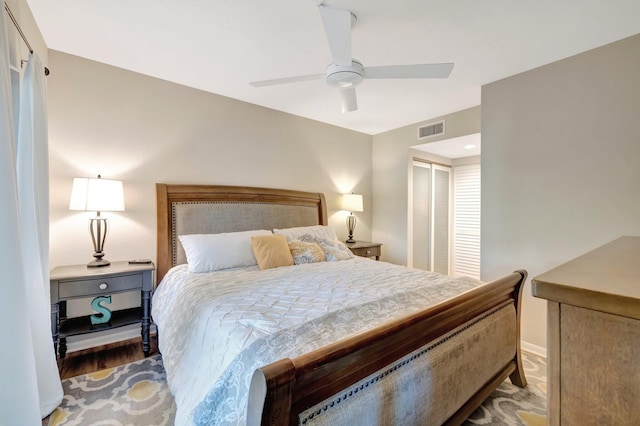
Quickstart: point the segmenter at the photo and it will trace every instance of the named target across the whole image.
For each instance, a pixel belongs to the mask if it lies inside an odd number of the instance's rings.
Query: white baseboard
[[[547,356],[547,351],[545,347],[542,347],[525,341],[521,341],[521,349],[539,356],[546,358]]]
[[[140,324],[133,324],[130,326],[120,327],[120,328],[97,333],[79,336],[72,338],[68,338],[67,353],[69,353],[95,347],[139,337],[141,336]],[[150,330],[151,334],[156,332],[155,324],[152,324]]]

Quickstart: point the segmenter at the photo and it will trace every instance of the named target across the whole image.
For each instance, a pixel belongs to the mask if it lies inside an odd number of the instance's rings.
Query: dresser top
[[[555,268],[532,279],[532,295],[553,301],[569,304],[640,319],[640,237],[634,237],[624,236]]]

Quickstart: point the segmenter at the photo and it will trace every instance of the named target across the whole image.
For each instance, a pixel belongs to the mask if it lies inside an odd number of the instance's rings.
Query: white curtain
[[[51,338],[48,265],[48,165],[46,95],[43,66],[36,54],[31,55],[24,71],[20,101],[18,136],[13,133],[13,121],[18,111],[12,111],[12,92],[7,23],[3,12],[0,21],[0,197],[3,205],[0,209],[0,272],[2,279],[0,298],[0,376],[0,424],[40,425],[42,417],[46,416],[61,402],[63,394]]]

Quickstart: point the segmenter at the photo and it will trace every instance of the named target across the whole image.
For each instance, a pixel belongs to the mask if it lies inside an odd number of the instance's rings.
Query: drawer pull
[[[366,250],[366,254],[371,254],[371,250]]]
[[[99,286],[99,287],[102,291],[103,290],[107,289],[108,285],[108,284],[103,282],[103,284],[102,282]]]

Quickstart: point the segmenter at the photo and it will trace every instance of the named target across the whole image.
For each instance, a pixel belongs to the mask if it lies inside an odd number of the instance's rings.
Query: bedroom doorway
[[[408,266],[455,276],[464,275],[480,279],[481,176],[480,153],[480,133],[467,136],[414,146],[410,151],[408,201],[408,233],[407,262]],[[474,144],[473,150],[468,148]]]

